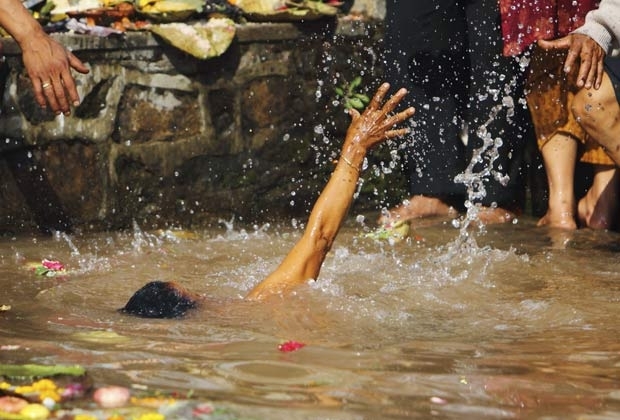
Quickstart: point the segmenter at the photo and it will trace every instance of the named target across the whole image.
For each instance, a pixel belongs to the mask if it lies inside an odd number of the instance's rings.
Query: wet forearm
[[[23,5],[20,0],[0,0],[0,24],[17,42],[21,46],[25,44],[28,40],[43,33],[43,31],[39,23],[34,19]]]
[[[363,162],[367,151],[359,146],[352,145],[348,142],[345,142],[341,155],[328,183],[314,206],[309,219],[306,232],[312,239],[317,250],[329,251],[334,240],[352,202]]]

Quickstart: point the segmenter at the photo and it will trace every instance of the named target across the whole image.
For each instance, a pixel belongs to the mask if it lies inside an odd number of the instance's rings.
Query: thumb
[[[360,112],[354,108],[353,109],[352,107],[348,109],[348,113],[352,119],[353,120],[354,120],[360,117]]]
[[[537,43],[541,48],[545,50],[564,49],[569,49],[571,44],[570,36],[566,36],[558,39],[552,40],[538,40]]]

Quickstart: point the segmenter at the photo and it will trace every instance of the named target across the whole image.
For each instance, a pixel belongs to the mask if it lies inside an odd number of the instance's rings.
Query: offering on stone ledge
[[[227,18],[212,18],[206,23],[198,22],[193,24],[175,23],[153,25],[149,27],[150,31],[160,36],[167,42],[193,56],[200,59],[206,59],[218,56],[222,54],[227,50],[235,36],[236,30],[234,22]]]

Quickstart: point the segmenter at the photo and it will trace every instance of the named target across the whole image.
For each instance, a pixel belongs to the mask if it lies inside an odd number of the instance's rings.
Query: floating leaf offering
[[[26,268],[32,271],[39,276],[53,277],[57,275],[62,275],[66,274],[66,270],[64,264],[59,261],[53,260],[43,259],[41,263],[27,263]]]
[[[175,47],[199,59],[206,59],[218,56],[222,54],[227,50],[235,36],[236,30],[234,22],[227,18],[211,18],[207,23],[198,22],[191,25],[183,23],[175,23],[152,25],[149,29],[156,34]]]
[[[8,365],[4,364],[0,366],[0,376],[6,377],[25,378],[48,377],[58,375],[81,376],[87,373],[83,367],[75,365],[38,365],[34,364],[14,365]]]
[[[410,223],[407,221],[397,221],[397,222],[390,224],[385,225],[380,227],[373,231],[365,234],[364,237],[376,240],[385,240],[393,244],[399,242],[403,240],[408,236],[410,228]]]

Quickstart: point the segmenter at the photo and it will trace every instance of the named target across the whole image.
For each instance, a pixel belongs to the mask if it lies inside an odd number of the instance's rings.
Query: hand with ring
[[[46,33],[19,0],[2,0],[0,4],[0,25],[14,38],[21,48],[23,63],[32,82],[36,102],[42,107],[48,107],[57,115],[62,112],[66,115],[70,115],[70,107],[79,105],[80,100],[72,73],[72,69],[84,74],[88,73],[88,68],[79,59]]]

